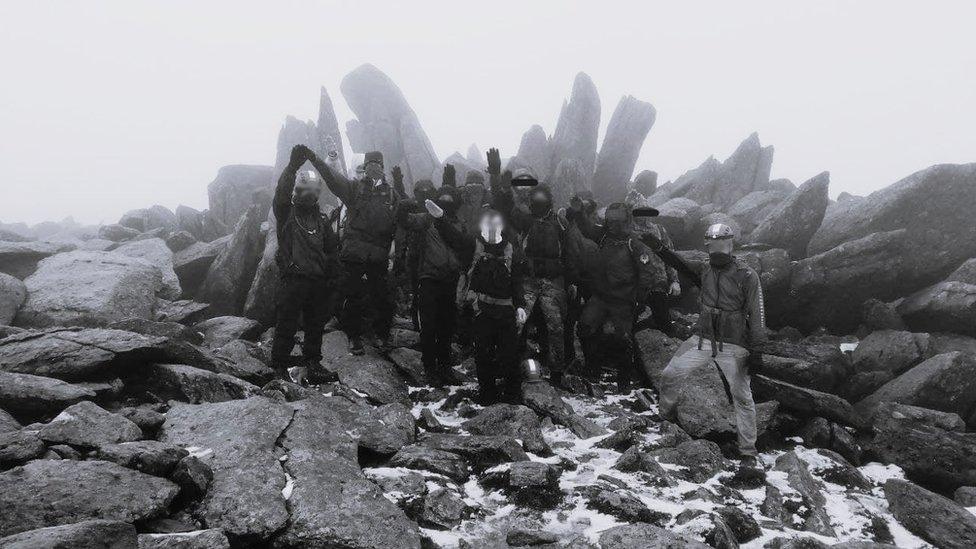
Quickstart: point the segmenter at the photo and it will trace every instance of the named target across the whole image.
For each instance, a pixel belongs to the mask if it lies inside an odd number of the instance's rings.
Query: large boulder
[[[223,532],[218,529],[207,529],[185,532],[138,534],[138,549],[230,549],[229,541]]]
[[[509,160],[508,169],[527,168],[539,181],[547,181],[549,174],[549,164],[551,160],[551,156],[548,139],[543,128],[538,125],[533,125],[523,134],[516,155]]]
[[[725,210],[751,192],[769,190],[769,176],[774,151],[772,146],[762,147],[758,135],[753,133],[739,145],[732,155],[722,163],[711,157],[700,166],[661,187],[651,200],[652,204],[660,204],[670,198],[685,197],[695,201],[700,204],[715,204],[719,210]]]
[[[165,337],[147,336],[127,331],[98,328],[54,328],[40,331],[25,331],[0,340],[0,371],[26,373],[72,381],[80,381],[109,378],[130,368],[141,367],[145,362],[165,360],[168,356],[164,348]]]
[[[231,235],[226,235],[209,242],[197,242],[174,254],[173,258],[174,270],[184,291],[184,295],[195,295],[214,261],[224,250],[231,239]]]
[[[925,269],[917,272],[906,291],[913,291],[941,280],[964,261],[976,256],[976,240],[971,236],[973,206],[976,201],[976,163],[970,164],[940,164],[917,172],[860,200],[846,203],[844,208],[837,208],[828,213],[809,245],[809,254],[820,254],[845,242],[866,237],[873,233],[906,229],[913,243],[904,253],[912,254],[925,262]]]
[[[804,417],[810,418],[818,416],[833,420],[839,423],[860,429],[864,427],[866,422],[864,416],[855,411],[854,407],[844,399],[833,394],[797,386],[761,375],[752,375],[753,390],[756,400],[773,400],[779,402],[782,407]]]
[[[465,458],[477,468],[483,469],[504,463],[529,460],[528,456],[516,440],[512,437],[500,435],[467,435],[445,434],[433,434],[423,441],[424,445],[433,449],[460,455]]]
[[[603,203],[618,201],[623,199],[645,139],[656,119],[656,110],[651,104],[637,99],[631,96],[626,96],[621,99],[610,118],[595,166],[592,187],[595,198]]]
[[[26,299],[27,293],[26,287],[22,281],[10,275],[0,272],[0,325],[8,325],[12,323],[18,311]]]
[[[658,206],[659,215],[654,221],[665,228],[672,239],[677,249],[691,249],[696,248],[702,243],[695,238],[696,230],[702,215],[702,210],[699,204],[693,200],[682,197],[675,197]]]
[[[132,522],[156,517],[164,513],[179,491],[178,487],[170,481],[125,468],[114,463],[100,461],[36,460],[0,474],[0,537],[40,528],[74,523],[91,519],[99,519]]]
[[[880,402],[895,402],[959,414],[970,426],[976,425],[976,356],[957,351],[937,355],[922,362],[885,384],[872,394],[857,403],[857,409],[863,414],[871,414]]]
[[[221,347],[235,340],[241,339],[254,340],[260,335],[261,327],[256,321],[248,318],[233,316],[219,316],[204,320],[193,325],[193,330],[202,334],[205,342],[208,346],[216,348]]]
[[[765,190],[763,191],[754,191],[744,196],[729,207],[726,212],[738,222],[743,232],[743,236],[749,235],[773,211],[790,195],[774,190]]]
[[[198,457],[213,470],[213,482],[194,514],[210,527],[223,529],[232,539],[248,540],[259,543],[269,538],[287,525],[289,515],[283,493],[287,480],[278,458],[278,441],[295,414],[290,406],[262,397],[252,397],[248,399],[197,405],[175,403],[168,412],[159,437],[160,441],[174,444],[187,448],[194,447]]]
[[[230,240],[210,266],[196,294],[198,301],[209,303],[213,314],[239,314],[242,310],[259,262],[264,243],[264,236],[261,232],[261,222],[266,210],[255,204],[245,212],[239,219]]]
[[[936,546],[945,549],[964,549],[976,546],[976,517],[967,510],[949,499],[924,489],[910,482],[898,479],[889,479],[884,486],[884,493],[887,500],[889,509],[896,519],[910,531]]]
[[[424,445],[416,444],[406,446],[397,452],[390,460],[389,465],[393,467],[399,467],[427,471],[445,476],[457,482],[462,483],[466,481],[470,474],[467,463],[463,457],[457,453],[436,449]]]
[[[872,234],[862,238],[844,243],[828,251],[800,260],[792,265],[789,282],[789,293],[784,299],[767,301],[768,324],[773,327],[792,326],[804,332],[810,332],[822,326],[835,333],[853,333],[860,323],[862,304],[869,299],[891,300],[922,287],[937,267],[927,256],[928,252],[916,246],[905,229]]]
[[[158,238],[137,240],[123,244],[112,251],[116,253],[131,257],[144,259],[159,268],[162,276],[162,287],[158,296],[167,299],[178,299],[183,292],[178,278],[174,270],[173,253],[162,239]]]
[[[175,445],[152,440],[143,440],[100,445],[96,453],[97,457],[102,460],[116,463],[120,465],[156,476],[167,477],[174,471],[180,461],[189,455],[188,451]]]
[[[162,276],[159,268],[144,260],[112,252],[95,252],[75,251],[56,255],[41,261],[36,271],[24,281],[29,296],[15,319],[18,325],[34,327],[61,326],[102,326],[127,318],[152,318],[157,294],[162,289]]]
[[[110,520],[89,520],[70,524],[36,529],[16,534],[0,539],[0,547],[7,549],[130,549],[137,547],[137,536],[135,528],[126,522]]]
[[[59,242],[33,241],[20,242],[0,241],[0,272],[10,275],[22,280],[32,274],[36,269],[39,262],[44,259],[53,255],[74,250],[77,246],[71,243]]]
[[[929,341],[929,335],[897,330],[883,330],[872,333],[860,341],[852,356],[854,369],[858,372],[865,372],[886,371],[896,375],[900,374],[925,359],[928,351]]]
[[[282,464],[292,486],[287,496],[290,517],[285,528],[276,541],[284,547],[346,547],[354,549],[420,548],[420,531],[395,504],[385,498],[379,487],[364,476],[357,462],[356,442],[344,431],[345,425],[330,407],[321,405],[321,397],[296,402],[294,418],[280,440],[280,445],[289,458]]]
[[[773,470],[787,473],[787,483],[802,499],[803,513],[800,517],[804,519],[803,530],[827,536],[832,536],[836,535],[830,521],[830,517],[826,508],[827,502],[822,490],[822,485],[810,472],[806,462],[799,457],[796,452],[792,451],[779,456],[776,460]]]
[[[186,365],[174,364],[155,364],[148,369],[147,375],[131,382],[131,388],[136,387],[144,389],[161,398],[193,403],[216,402],[246,398],[257,393],[259,388],[251,383],[223,373],[216,373]]]
[[[574,79],[572,92],[568,102],[564,102],[550,144],[551,158],[549,162],[549,173],[556,174],[558,165],[565,160],[578,160],[582,174],[586,175],[586,182],[595,169],[598,134],[601,115],[601,102],[595,85],[587,74],[579,72]]]
[[[208,214],[227,227],[234,227],[242,215],[255,204],[263,204],[263,211],[267,211],[273,189],[273,168],[269,166],[237,165],[220,167],[216,177],[208,186],[209,207]]]
[[[109,412],[89,401],[82,401],[67,408],[40,429],[39,436],[48,444],[66,444],[86,448],[96,448],[103,445],[134,441],[142,438],[143,434],[140,428],[125,417]]]
[[[909,477],[917,482],[942,490],[952,490],[960,486],[976,484],[976,434],[960,430],[961,419],[955,413],[937,417],[938,412],[933,412],[920,408],[895,404],[883,403],[874,414],[874,435],[865,448],[873,457],[885,463],[893,463],[901,467]]]
[[[194,208],[180,204],[175,211],[175,216],[177,220],[177,228],[190,234],[198,241],[204,240],[204,214]]]
[[[783,201],[751,232],[749,241],[786,249],[792,259],[800,259],[806,256],[807,244],[822,222],[828,201],[829,172],[822,172],[801,185],[798,190]]]
[[[930,332],[952,332],[976,337],[976,284],[954,281],[944,281],[917,292],[901,301],[897,307],[897,311],[907,325],[913,330]]]
[[[97,396],[94,391],[88,388],[48,377],[19,373],[0,372],[0,408],[22,419],[30,420],[49,417],[58,414],[64,409],[83,400],[93,399]]]
[[[330,363],[328,367],[336,372],[341,383],[366,395],[369,400],[376,404],[384,404],[397,403],[410,404],[410,400],[406,382],[401,378],[393,364],[383,358],[370,354],[359,356],[347,354]]]
[[[340,84],[340,90],[357,119],[347,123],[347,133],[352,151],[359,153],[378,151],[383,153],[385,166],[400,165],[408,192],[416,181],[427,178],[432,179],[440,169],[440,162],[416,115],[407,102],[402,92],[389,77],[373,65],[363,64],[344,77]]]
[[[590,438],[606,434],[607,430],[592,421],[580,415],[568,404],[561,397],[558,391],[545,381],[535,383],[523,383],[521,390],[523,404],[531,409],[541,416],[547,417],[557,424],[565,426],[580,438]]]
[[[661,374],[672,358],[682,342],[654,329],[638,331],[634,336],[640,366],[644,374],[654,387],[661,388]]]

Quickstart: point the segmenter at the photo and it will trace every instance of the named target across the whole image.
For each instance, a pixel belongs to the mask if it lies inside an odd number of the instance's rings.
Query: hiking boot
[[[306,379],[309,384],[316,385],[338,381],[338,377],[336,373],[325,368],[321,364],[321,359],[309,359],[307,362],[307,370]]]
[[[349,338],[350,351],[353,355],[360,356],[364,354],[364,349],[361,337],[357,336],[353,336]]]

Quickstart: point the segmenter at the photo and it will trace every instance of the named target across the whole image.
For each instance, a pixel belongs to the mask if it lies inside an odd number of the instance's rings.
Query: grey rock
[[[139,427],[124,417],[107,411],[92,402],[83,401],[68,407],[40,429],[39,437],[49,444],[66,444],[88,448],[96,448],[102,445],[133,441],[142,438],[143,434]]]
[[[45,445],[34,431],[20,430],[3,433],[0,433],[0,469],[5,469],[22,464],[32,459],[40,457],[45,452]]]
[[[822,172],[801,185],[799,189],[783,201],[751,232],[750,241],[788,250],[792,259],[800,259],[806,256],[807,244],[820,226],[827,206],[828,196],[829,176],[828,172]]]
[[[854,410],[853,406],[842,398],[832,394],[801,387],[760,375],[752,375],[752,380],[754,397],[758,400],[775,400],[784,408],[805,417],[821,416],[839,423],[861,429],[865,423],[864,417]]]
[[[263,203],[265,212],[270,205],[269,199],[273,190],[273,169],[269,166],[232,165],[219,168],[216,178],[208,186],[209,207],[208,214],[227,227],[234,227],[247,210],[255,203]]]
[[[0,271],[22,280],[32,274],[36,269],[39,262],[44,259],[53,255],[70,251],[76,248],[76,245],[71,243],[38,241],[20,242],[0,241]]]
[[[174,364],[155,364],[148,369],[146,378],[132,382],[135,387],[147,390],[163,399],[172,399],[195,404],[206,402],[219,402],[246,398],[259,392],[259,387],[241,379],[226,374],[216,373],[186,365]]]
[[[566,159],[579,161],[583,174],[592,174],[595,168],[598,134],[601,112],[600,98],[595,85],[587,74],[580,72],[575,76],[572,92],[568,102],[564,102],[550,144],[552,158],[549,162],[549,173],[555,174],[559,163]]]
[[[822,492],[820,483],[810,474],[807,464],[792,451],[778,457],[773,470],[787,472],[787,482],[800,496],[806,509],[804,519],[803,529],[812,532],[828,536],[836,535],[830,523],[829,515],[826,510],[826,500]]]
[[[522,441],[525,450],[540,455],[551,455],[552,452],[542,435],[541,424],[537,415],[530,409],[524,406],[507,404],[494,404],[480,411],[472,418],[463,422],[462,427],[471,433],[479,435],[502,435],[509,436]]]
[[[955,490],[953,497],[955,502],[964,507],[971,507],[976,506],[976,487],[972,486],[961,486]]]
[[[888,401],[955,413],[961,416],[968,424],[972,424],[972,416],[976,408],[976,357],[957,351],[934,356],[913,367],[887,383],[870,395],[857,403],[857,411],[869,415],[880,402]]]
[[[135,528],[126,522],[105,520],[89,520],[60,526],[54,526],[27,531],[0,539],[0,547],[7,549],[60,549],[64,548],[81,549],[132,549],[136,547],[137,537]]]
[[[516,528],[509,531],[506,535],[506,543],[512,547],[518,547],[554,544],[560,540],[557,534],[540,530],[533,530],[521,528]]]
[[[780,204],[790,194],[772,190],[752,191],[738,200],[727,209],[727,213],[738,222],[743,232],[743,236],[749,235],[759,224],[763,222],[770,213],[777,208]]]
[[[693,440],[679,444],[676,448],[665,448],[651,452],[652,456],[656,457],[658,461],[685,466],[683,470],[674,473],[693,482],[703,483],[727,467],[728,463],[722,454],[718,445],[713,442],[704,440]]]
[[[506,168],[513,171],[519,168],[527,168],[535,178],[541,181],[548,181],[550,165],[552,155],[546,133],[540,125],[532,125],[522,136],[517,153],[509,162]]]
[[[842,426],[822,418],[817,417],[810,420],[803,428],[800,435],[807,447],[825,448],[836,452],[852,463],[860,465],[861,448],[852,434]]]
[[[335,370],[341,383],[366,395],[369,400],[377,404],[401,403],[409,405],[410,401],[406,383],[398,374],[393,364],[379,357],[369,354],[361,356],[346,355],[331,363],[329,367]]]
[[[681,343],[678,339],[670,337],[657,330],[650,329],[637,332],[634,336],[639,358],[639,365],[654,387],[661,387],[661,373],[674,355]]]
[[[658,547],[664,549],[707,549],[709,546],[694,539],[650,524],[627,524],[610,528],[600,533],[598,542],[600,549],[644,549],[648,547]]]
[[[167,246],[173,253],[181,251],[187,248],[198,241],[196,237],[184,230],[180,230],[170,234],[165,240]]]
[[[401,347],[392,350],[389,355],[390,359],[397,368],[399,372],[411,386],[422,387],[427,385],[426,373],[423,368],[422,361],[422,352],[412,349]]]
[[[885,483],[884,492],[889,504],[889,509],[896,519],[910,531],[938,547],[948,549],[961,549],[976,546],[976,518],[970,512],[948,499],[904,480],[890,479]]]
[[[884,330],[905,330],[906,326],[893,304],[888,303],[875,299],[868,299],[862,305],[862,320],[863,326],[869,333]]]
[[[0,516],[0,535],[6,536],[39,528],[73,523],[90,519],[101,519],[133,522],[161,515],[177,494],[178,487],[167,480],[151,476],[104,461],[36,460],[0,474],[0,507],[5,511]]]
[[[954,281],[944,281],[919,291],[905,298],[897,307],[897,311],[911,329],[921,331],[952,332],[976,337],[976,284]]]
[[[466,507],[465,503],[454,491],[443,488],[439,488],[425,495],[418,520],[421,524],[427,527],[440,530],[448,530],[459,525]]]
[[[535,383],[523,383],[521,390],[523,404],[531,409],[541,416],[550,418],[554,422],[568,428],[580,438],[589,438],[606,434],[607,430],[592,421],[577,414],[560,396],[558,391],[545,381]]]
[[[228,539],[220,529],[209,529],[189,532],[154,534],[138,534],[138,549],[229,549],[230,545]]]
[[[112,252],[94,252],[76,251],[61,254],[42,260],[34,273],[23,281],[29,294],[16,319],[17,325],[37,327],[58,326],[102,326],[127,318],[152,318],[156,301],[155,297],[162,287],[162,276],[159,268],[143,260]]]
[[[192,329],[203,334],[204,342],[208,345],[215,348],[220,347],[236,339],[254,340],[260,335],[261,327],[259,323],[251,319],[234,316],[219,316],[196,323]]]
[[[926,356],[929,340],[928,334],[917,334],[905,331],[887,330],[872,333],[859,342],[852,356],[854,368],[857,372],[888,371],[895,375],[899,374],[924,360]]]
[[[49,417],[55,415],[64,409],[83,400],[96,398],[95,392],[87,388],[46,377],[27,374],[0,372],[0,407],[21,418],[29,420]]]
[[[206,493],[213,479],[214,474],[210,466],[205,463],[198,457],[188,455],[179,460],[176,464],[169,478],[178,485],[180,486],[181,494],[189,498],[197,499]]]
[[[649,197],[653,195],[657,188],[657,184],[658,176],[657,172],[650,170],[643,170],[634,177],[632,189],[645,197]]]
[[[609,490],[601,489],[590,497],[586,504],[588,508],[610,515],[624,522],[633,523],[647,523],[663,525],[671,518],[667,514],[651,510],[648,506],[635,496],[623,490]]]
[[[114,444],[106,444],[99,447],[96,452],[98,459],[114,462],[125,467],[156,476],[166,477],[173,471],[179,461],[188,455],[187,451],[177,446],[152,440],[141,440],[143,441],[126,442]]]
[[[456,453],[439,450],[422,445],[410,445],[403,448],[390,459],[390,466],[429,471],[446,476],[458,482],[465,482],[470,474],[468,467],[463,457]]]
[[[965,421],[955,413],[945,412],[893,402],[881,402],[875,409],[872,419],[872,425],[882,421],[888,421],[889,418],[899,420],[907,419],[948,431],[965,432],[966,428]]]
[[[677,249],[687,249],[696,248],[702,243],[695,238],[696,230],[703,214],[701,206],[696,202],[690,199],[682,197],[675,197],[657,206],[660,215],[656,218],[657,223],[665,228],[672,238]]]
[[[468,460],[477,468],[486,468],[502,463],[517,461],[527,461],[529,458],[520,445],[513,438],[506,436],[434,434],[421,442],[426,446],[435,449],[460,455]]]
[[[27,293],[26,287],[22,281],[6,273],[0,272],[0,325],[7,325],[11,324],[21,306],[26,299]]]
[[[214,260],[195,295],[198,301],[209,303],[213,314],[228,315],[238,314],[242,311],[264,247],[264,236],[259,228],[267,209],[254,204],[239,219],[226,246]]]
[[[136,424],[144,433],[148,434],[155,433],[162,425],[165,421],[164,415],[146,406],[140,406],[136,407],[127,407],[120,409],[117,413]]]
[[[198,289],[202,283],[215,259],[226,249],[231,238],[229,234],[208,242],[197,242],[174,254],[173,258],[174,270],[186,295],[196,295]]]
[[[604,204],[620,200],[625,196],[627,183],[631,180],[636,163],[645,139],[656,119],[656,109],[649,103],[641,101],[631,96],[626,96],[621,98],[610,119],[595,165],[592,188],[596,199]]]
[[[172,301],[159,299],[157,302],[155,320],[162,322],[175,322],[187,325],[191,325],[199,321],[209,308],[208,304],[195,302],[191,300],[180,300]]]
[[[12,416],[0,407],[0,433],[5,433],[18,430],[21,428],[20,423]]]
[[[130,257],[144,259],[159,269],[162,276],[162,287],[158,296],[167,299],[178,299],[183,292],[178,278],[174,270],[173,261],[173,252],[162,239],[155,238],[137,240],[123,244],[112,251]]]

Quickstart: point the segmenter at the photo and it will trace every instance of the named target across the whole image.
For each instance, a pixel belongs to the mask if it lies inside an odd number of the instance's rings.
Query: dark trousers
[[[647,304],[651,311],[653,324],[656,329],[666,333],[670,333],[672,320],[671,313],[671,306],[672,298],[665,293],[659,292],[652,292],[647,299]]]
[[[619,380],[629,381],[634,378],[633,347],[634,307],[626,303],[615,303],[593,296],[584,306],[578,326],[578,330],[586,361],[586,366],[589,376],[599,376],[598,364],[604,363],[616,367]]]
[[[475,352],[476,373],[482,398],[489,401],[497,401],[499,396],[496,384],[497,378],[505,378],[505,391],[516,395],[519,387],[518,354],[518,335],[514,307],[480,303],[478,312],[474,319],[473,331]]]
[[[393,308],[387,279],[388,267],[387,262],[362,262],[344,261],[343,266],[345,271],[341,290],[344,297],[342,328],[350,338],[361,337],[365,329],[365,318],[371,315],[374,335],[384,337],[389,335],[392,320]]]
[[[333,289],[326,280],[317,279],[293,275],[284,275],[280,280],[277,294],[275,334],[272,349],[272,359],[276,365],[286,363],[295,344],[294,337],[299,327],[299,320],[301,316],[304,334],[303,355],[306,359],[317,361],[321,359],[321,348],[324,326],[332,315],[332,304]]]
[[[427,374],[437,376],[449,370],[451,366],[451,344],[454,333],[457,313],[456,298],[457,279],[452,279],[444,281],[426,278],[420,280],[418,305],[420,322],[420,334],[423,365]]]

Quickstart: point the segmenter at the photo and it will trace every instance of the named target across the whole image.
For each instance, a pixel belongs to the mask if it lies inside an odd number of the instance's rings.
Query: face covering
[[[631,227],[627,211],[619,208],[607,209],[606,216],[606,226],[608,234],[612,237],[617,238],[621,238],[629,234]]]
[[[457,206],[452,196],[450,195],[442,195],[436,199],[437,205],[442,208],[445,214],[452,214],[456,212]]]
[[[499,244],[502,240],[502,236],[503,224],[500,216],[492,215],[482,217],[480,224],[480,234],[483,240],[489,244]]]
[[[712,266],[717,267],[724,267],[728,265],[732,262],[732,255],[727,253],[719,252],[710,252],[709,255],[709,261]]]
[[[292,202],[298,207],[305,209],[309,209],[317,205],[318,199],[318,193],[310,190],[297,189]]]
[[[530,212],[536,217],[541,217],[547,214],[551,209],[551,205],[547,197],[542,194],[535,194],[531,197],[530,206]]]
[[[383,177],[383,168],[379,164],[371,162],[370,164],[366,165],[365,170],[366,175],[370,180],[374,182],[378,181],[382,181]]]

